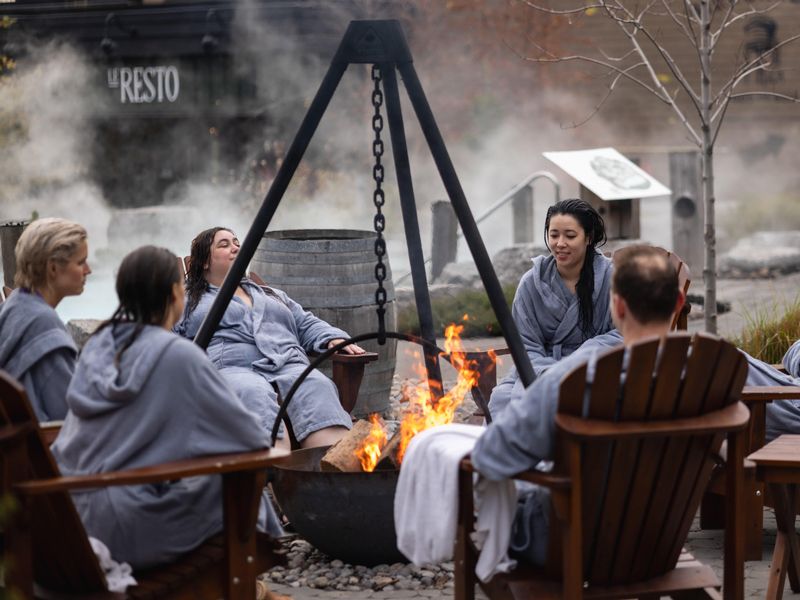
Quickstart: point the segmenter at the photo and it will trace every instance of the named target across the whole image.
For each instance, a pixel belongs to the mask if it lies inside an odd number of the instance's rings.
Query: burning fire
[[[381,455],[383,448],[386,444],[387,440],[387,435],[384,424],[377,413],[374,413],[369,416],[369,420],[372,425],[370,432],[361,448],[357,449],[355,453],[359,460],[363,471],[368,472],[372,472],[375,468]]]
[[[407,406],[401,421],[399,433],[400,438],[397,453],[397,463],[401,462],[409,442],[419,432],[438,425],[447,424],[453,421],[457,407],[461,404],[467,392],[478,383],[479,373],[476,360],[469,360],[461,342],[461,336],[464,326],[453,323],[445,329],[445,352],[450,355],[450,362],[458,373],[456,385],[445,394],[436,383],[428,380],[423,365],[419,366],[421,379],[428,383],[411,386],[405,386],[403,390]],[[372,428],[362,447],[355,451],[364,471],[373,471],[388,440],[386,430],[377,415],[370,415]],[[468,315],[464,315],[463,320],[468,320]]]

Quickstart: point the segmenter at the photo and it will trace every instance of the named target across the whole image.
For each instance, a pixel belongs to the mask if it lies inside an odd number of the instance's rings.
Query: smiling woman
[[[512,313],[519,330],[529,358],[537,376],[554,363],[570,354],[589,338],[605,333],[613,328],[609,307],[611,276],[611,261],[595,249],[606,242],[605,226],[602,218],[593,207],[583,200],[567,199],[558,202],[548,209],[545,224],[545,242],[551,254],[533,259],[533,267],[522,277],[515,296]],[[500,382],[491,394],[490,409],[493,416],[501,412],[512,398],[522,394],[524,390],[515,369],[513,370]]]
[[[0,307],[0,367],[22,382],[39,421],[63,419],[67,411],[65,400],[66,390],[73,373],[77,351],[74,343],[54,310],[64,297],[81,294],[91,270],[87,261],[88,251],[86,230],[79,224],[62,219],[47,218],[37,220],[30,224],[20,237],[15,250],[17,265],[15,281],[17,288]]]

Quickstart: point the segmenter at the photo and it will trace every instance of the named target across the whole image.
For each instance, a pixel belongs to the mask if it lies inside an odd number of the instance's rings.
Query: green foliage
[[[791,345],[800,338],[800,295],[793,302],[776,303],[751,313],[745,313],[746,324],[739,337],[730,340],[737,346],[749,354],[767,363],[778,363]]]
[[[502,332],[484,290],[465,289],[455,295],[432,300],[432,307],[434,319],[434,329],[437,335],[442,335],[447,325],[454,323],[465,325],[461,337],[500,336]],[[415,305],[411,305],[398,313],[398,332],[419,335],[419,323]],[[504,295],[510,307],[516,290],[516,285],[508,285],[503,288]],[[463,315],[469,315],[466,320]]]
[[[0,78],[14,70],[16,65],[15,61],[12,58],[0,53]],[[15,22],[15,20],[5,15],[0,17],[0,29],[9,29]]]

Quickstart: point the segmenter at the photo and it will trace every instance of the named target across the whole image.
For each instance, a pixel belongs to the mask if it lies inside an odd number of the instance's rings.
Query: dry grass
[[[459,293],[449,298],[432,299],[432,306],[434,321],[434,331],[441,336],[448,324],[454,323],[464,325],[462,337],[500,336],[502,332],[484,290],[465,289]],[[416,307],[412,305],[403,310],[398,312],[398,331],[419,335],[419,326]],[[516,285],[503,286],[503,291],[507,302],[511,307],[516,289]],[[470,316],[467,320],[462,319],[465,314]]]
[[[732,339],[732,342],[752,356],[768,363],[778,363],[791,345],[800,338],[800,295],[793,301],[789,302],[777,303],[752,313],[746,312],[745,317],[746,324],[739,337]]]

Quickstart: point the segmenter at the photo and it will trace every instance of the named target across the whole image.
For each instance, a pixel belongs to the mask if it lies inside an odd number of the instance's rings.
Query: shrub
[[[752,313],[746,312],[745,317],[746,324],[739,336],[731,340],[737,346],[754,357],[768,363],[778,363],[791,345],[800,338],[800,296],[793,301],[781,304],[775,303],[770,306],[756,310]]]
[[[503,334],[484,290],[465,289],[456,295],[432,300],[432,308],[434,320],[434,330],[438,337],[442,335],[446,326],[452,323],[464,324],[463,337],[498,336]],[[420,334],[416,305],[413,304],[398,312],[398,332],[416,335]],[[511,305],[516,289],[516,285],[508,285],[502,289],[507,302]],[[468,315],[467,320],[463,319],[464,315]]]

